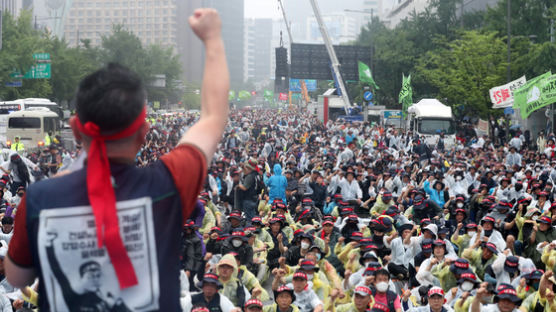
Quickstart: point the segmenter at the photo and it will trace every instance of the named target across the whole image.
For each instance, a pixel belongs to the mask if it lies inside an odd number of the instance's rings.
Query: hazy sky
[[[281,13],[278,9],[278,0],[245,0],[245,18],[281,18]]]

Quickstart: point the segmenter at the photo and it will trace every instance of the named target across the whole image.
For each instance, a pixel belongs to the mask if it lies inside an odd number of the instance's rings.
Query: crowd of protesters
[[[386,128],[368,123],[320,122],[302,112],[269,110],[237,110],[231,115],[227,129],[211,165],[194,214],[182,227],[182,306],[185,311],[229,311],[237,309],[275,311],[452,311],[535,311],[556,310],[554,298],[552,269],[556,264],[556,206],[553,182],[556,176],[553,134],[538,137],[537,144],[526,141],[518,130],[511,139],[492,141],[490,137],[460,136],[456,146],[426,145],[423,139],[401,129]],[[53,175],[77,162],[80,147],[72,153],[54,142],[42,151],[24,156],[14,152],[3,166],[1,214],[2,220],[0,258],[4,255],[11,236],[16,207],[30,183]],[[136,166],[147,167],[174,148],[183,134],[199,115],[192,113],[149,116],[151,125],[145,144],[136,157]],[[7,296],[17,290],[8,286],[0,290],[12,301],[4,311],[27,309],[32,289],[19,290],[19,297]]]
[[[182,240],[182,304],[185,311],[229,311],[233,309],[276,311],[482,311],[533,311],[556,310],[554,298],[552,269],[556,263],[556,206],[553,183],[556,176],[553,133],[545,138],[544,147],[526,142],[518,130],[507,140],[471,136],[459,137],[457,146],[426,145],[424,139],[399,129],[385,128],[367,123],[330,122],[325,125],[303,113],[271,110],[244,110],[234,112],[207,176],[204,189],[199,196],[195,216],[184,224]],[[172,148],[178,138],[195,119],[193,115],[152,118],[148,143],[137,157],[137,164],[144,167]]]

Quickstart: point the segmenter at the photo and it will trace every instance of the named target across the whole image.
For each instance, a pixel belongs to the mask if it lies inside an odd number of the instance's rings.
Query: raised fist
[[[193,15],[189,17],[189,23],[192,29],[197,36],[204,42],[211,39],[218,38],[221,36],[221,20],[216,10],[207,8],[202,8],[194,11]]]

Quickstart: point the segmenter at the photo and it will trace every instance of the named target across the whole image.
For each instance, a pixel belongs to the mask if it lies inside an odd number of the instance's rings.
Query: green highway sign
[[[48,53],[37,53],[33,54],[33,60],[38,60],[45,61],[50,60],[50,54]]]
[[[23,79],[50,79],[51,77],[51,64],[49,63],[38,63],[40,64],[33,65],[29,71],[23,76]]]

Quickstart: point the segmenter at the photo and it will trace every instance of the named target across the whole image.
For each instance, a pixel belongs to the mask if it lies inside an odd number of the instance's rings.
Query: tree
[[[19,17],[15,19],[7,12],[3,12],[3,22],[2,26],[3,38],[3,47],[0,53],[0,98],[7,100],[12,100],[23,97],[48,97],[51,92],[50,84],[47,79],[22,79],[22,87],[6,87],[5,84],[11,81],[20,80],[12,75],[18,73],[22,75],[29,71],[34,63],[33,57],[33,53],[45,52],[44,48],[48,42],[44,34],[34,29],[31,22],[32,20],[30,12],[26,11],[22,11]]]
[[[59,103],[71,100],[77,90],[78,84],[84,77],[93,72],[99,67],[98,55],[98,51],[93,49],[89,46],[82,47],[69,47],[65,39],[53,38],[50,42],[49,50],[51,54],[52,64],[52,77],[50,81],[52,88],[52,98]]]
[[[542,43],[550,40],[550,17],[552,16],[553,8],[555,4],[555,0],[511,0],[511,29],[512,35],[519,35],[528,37],[532,35],[537,36],[537,41]],[[507,0],[500,0],[497,5],[487,10],[485,14],[485,29],[498,32],[503,35],[507,34]]]
[[[495,31],[483,34],[476,31],[468,31],[461,34],[461,38],[445,44],[440,49],[428,52],[424,57],[419,60],[417,67],[417,76],[436,88],[441,99],[446,99],[448,104],[455,110],[456,115],[478,115],[484,118],[491,112],[489,96],[489,88],[505,83],[506,69],[506,46],[502,39],[497,37]]]

